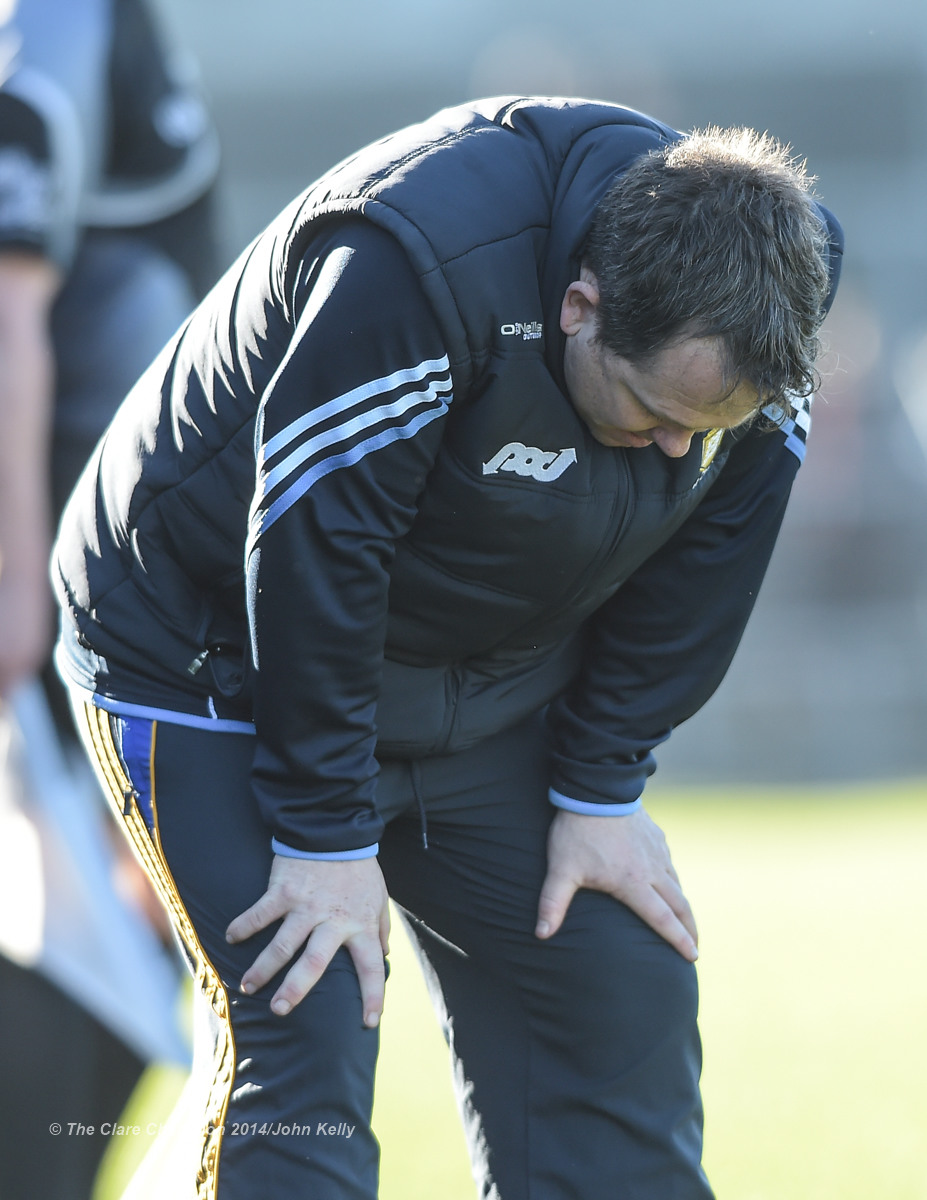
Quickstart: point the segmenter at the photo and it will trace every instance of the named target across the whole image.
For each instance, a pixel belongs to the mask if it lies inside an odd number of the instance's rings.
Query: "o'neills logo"
[[[521,336],[523,340],[529,340],[540,339],[543,334],[543,324],[537,321],[525,323],[519,322],[507,324],[503,324],[500,328],[500,333],[504,336]]]

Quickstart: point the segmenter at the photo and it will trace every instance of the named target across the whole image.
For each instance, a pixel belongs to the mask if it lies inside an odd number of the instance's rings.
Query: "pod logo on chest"
[[[553,481],[560,477],[569,466],[577,461],[576,448],[565,448],[558,451],[546,451],[517,442],[510,442],[501,448],[489,461],[482,464],[482,475],[496,474],[501,471],[505,471],[547,482]]]

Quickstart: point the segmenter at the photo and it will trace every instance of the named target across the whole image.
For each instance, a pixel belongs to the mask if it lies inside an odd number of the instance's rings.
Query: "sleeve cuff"
[[[641,795],[634,801],[619,803],[602,803],[578,800],[568,797],[552,788],[548,792],[550,803],[558,808],[583,815],[606,816],[623,816],[630,815],[640,809],[643,803]]]
[[[348,861],[364,859],[374,857],[378,854],[379,844],[375,843],[369,846],[350,850],[324,852],[302,851],[288,846],[274,837],[272,841],[272,848],[275,854],[285,857],[317,861]]]

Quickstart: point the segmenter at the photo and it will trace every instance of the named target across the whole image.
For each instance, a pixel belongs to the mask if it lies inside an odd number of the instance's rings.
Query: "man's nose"
[[[692,431],[674,430],[669,430],[662,428],[656,428],[649,433],[654,442],[665,455],[676,458],[685,456],[689,449],[693,435]]]

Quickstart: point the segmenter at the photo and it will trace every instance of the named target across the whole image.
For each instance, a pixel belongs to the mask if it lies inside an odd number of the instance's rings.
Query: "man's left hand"
[[[586,888],[607,893],[624,903],[690,962],[697,958],[697,932],[691,908],[682,891],[662,832],[642,808],[628,816],[588,816],[560,810],[553,820],[548,839],[548,871],[540,895],[536,936],[549,938],[560,928],[577,889]]]

